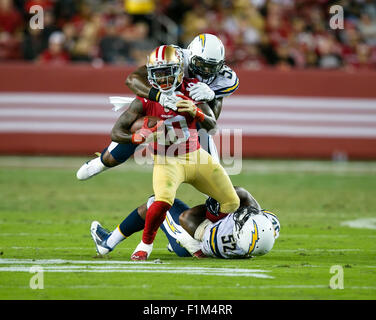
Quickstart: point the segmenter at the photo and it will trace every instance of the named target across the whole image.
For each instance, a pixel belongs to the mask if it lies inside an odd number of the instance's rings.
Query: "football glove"
[[[156,125],[154,127],[150,128],[148,127],[148,123],[149,119],[145,116],[144,121],[142,128],[133,134],[132,135],[132,143],[135,144],[141,144],[143,143],[152,136],[154,139],[154,134],[157,132],[158,128],[162,126],[163,125],[163,121],[162,120],[158,121]]]
[[[215,98],[215,94],[213,90],[206,84],[202,82],[198,82],[187,89],[191,98],[196,101],[211,101]]]
[[[210,213],[214,215],[218,215],[220,207],[220,206],[219,202],[214,199],[210,197],[209,196],[205,203],[207,209]]]
[[[159,99],[159,103],[164,107],[172,110],[175,111],[177,110],[176,104],[181,98],[177,96],[174,92],[170,94],[167,94],[162,92],[160,95]]]
[[[206,207],[206,218],[213,222],[213,223],[218,221],[225,217],[226,217],[227,213],[224,213],[220,212],[220,206],[219,202],[214,199],[210,197],[209,196],[205,203]]]
[[[182,112],[186,112],[191,115],[191,117],[199,121],[199,122],[203,122],[205,118],[205,115],[200,108],[198,108],[192,100],[182,95],[178,95],[178,97],[180,97],[184,100],[181,100],[176,103],[176,107],[177,107],[179,113]]]

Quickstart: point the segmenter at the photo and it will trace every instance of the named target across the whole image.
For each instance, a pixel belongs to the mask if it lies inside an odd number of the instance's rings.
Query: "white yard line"
[[[16,264],[25,264],[42,265],[46,265],[69,264],[74,264],[78,265],[82,264],[86,265],[87,264],[100,264],[113,265],[134,264],[139,265],[139,262],[135,261],[112,260],[97,261],[91,260],[75,260],[55,259],[0,259],[0,265],[11,264],[9,265]],[[147,261],[142,264],[155,264],[155,261]],[[167,262],[163,264],[168,264]]]
[[[219,285],[212,286],[204,285],[197,284],[197,286],[193,285],[181,285],[175,284],[174,288],[185,289],[215,290],[222,289],[242,289],[246,290],[253,289],[316,289],[320,288],[325,289],[329,289],[329,285],[250,285],[244,286],[240,285],[228,286],[217,286]],[[61,286],[51,285],[45,284],[44,289],[123,289],[149,289],[154,287],[151,285],[117,285],[73,285]],[[348,286],[344,285],[344,290],[376,290],[376,286]],[[30,289],[30,286],[18,286],[0,285],[0,289]]]
[[[187,286],[185,285],[177,286],[183,289],[198,289],[196,288],[205,289],[304,289],[329,288],[329,285],[325,284],[327,285],[250,285],[244,286],[240,285],[228,286],[193,286]],[[346,286],[345,284],[344,289],[359,289],[372,290],[376,290],[376,286]]]
[[[372,217],[374,218],[362,218],[353,220],[345,221],[344,221],[339,224],[342,226],[347,226],[353,228],[367,229],[371,229],[375,230],[376,228],[376,217]]]
[[[198,267],[166,266],[152,262],[113,261],[103,261],[69,260],[56,259],[48,260],[16,259],[0,259],[0,272],[30,272],[31,266],[42,265],[43,272],[68,273],[76,272],[85,273],[152,273],[182,274],[195,275],[234,277],[249,277],[271,279],[275,277],[265,274],[271,271],[260,269],[226,268]],[[73,265],[60,265],[64,263]]]
[[[32,249],[39,250],[51,250],[51,248],[50,247],[26,246],[13,246],[8,248],[18,250],[28,250]],[[93,250],[93,254],[95,251],[94,245],[90,247],[54,247],[53,250]],[[116,250],[134,250],[134,247],[122,247],[118,249]],[[167,248],[154,248],[153,251],[162,251],[167,252]],[[7,248],[5,247],[0,247],[1,248]]]

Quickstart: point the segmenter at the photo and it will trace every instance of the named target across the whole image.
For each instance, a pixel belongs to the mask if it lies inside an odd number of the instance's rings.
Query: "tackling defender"
[[[272,213],[262,209],[258,203],[246,189],[235,187],[240,200],[240,207],[236,212],[215,223],[210,223],[205,217],[205,210],[216,210],[218,203],[210,197],[204,204],[190,208],[177,198],[167,214],[161,228],[169,240],[169,250],[174,252],[181,257],[187,257],[194,256],[198,258],[206,257],[225,258],[243,258],[266,254],[271,250],[274,244],[274,240],[278,238],[280,230],[280,224],[278,218]],[[147,202],[130,213],[111,233],[100,225],[98,221],[93,221],[91,227],[91,233],[98,254],[104,255],[114,250],[115,246],[134,233],[143,230],[147,208],[155,201],[153,195]]]
[[[153,187],[155,195],[155,200],[147,210],[142,240],[132,255],[131,260],[146,260],[152,250],[153,242],[159,227],[162,223],[167,212],[173,204],[178,187],[184,182],[190,184],[199,191],[212,197],[218,199],[220,210],[214,214],[207,211],[207,218],[215,221],[236,210],[239,206],[239,199],[224,168],[199,146],[196,124],[198,123],[207,130],[215,129],[216,121],[212,111],[206,103],[200,103],[201,110],[191,99],[185,97],[192,84],[196,83],[197,79],[183,79],[183,62],[181,53],[179,48],[165,45],[156,48],[149,56],[147,66],[148,76],[153,86],[166,93],[175,92],[178,88],[183,95],[179,95],[180,99],[173,108],[165,108],[160,103],[138,97],[132,102],[130,106],[119,118],[113,128],[111,137],[114,142],[124,143],[143,144],[158,135],[157,141],[148,145],[154,155],[153,178]],[[134,121],[144,115],[155,116],[162,120],[152,128],[148,128],[146,119],[143,127],[135,133],[131,134],[129,130]]]
[[[200,34],[190,43],[187,49],[181,49],[183,54],[184,64],[184,78],[195,78],[200,81],[190,87],[188,94],[195,101],[206,101],[214,113],[216,119],[218,119],[222,109],[223,98],[229,96],[237,90],[239,86],[239,80],[235,72],[230,68],[224,64],[225,56],[225,49],[220,39],[211,34]],[[76,174],[77,179],[82,180],[86,180],[110,168],[125,162],[133,155],[137,146],[130,144],[120,144],[116,142],[112,142],[108,147],[104,149],[100,157],[91,160],[82,165]],[[172,107],[180,99],[173,92],[167,93],[160,90],[151,85],[146,66],[143,66],[127,77],[126,84],[137,96],[158,102],[167,108]],[[200,141],[202,146],[214,159],[218,160],[218,154],[212,137],[202,130],[200,132]]]

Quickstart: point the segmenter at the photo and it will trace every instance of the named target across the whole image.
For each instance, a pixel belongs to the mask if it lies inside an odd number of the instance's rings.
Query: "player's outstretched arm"
[[[183,212],[179,217],[179,222],[182,227],[193,237],[195,232],[197,228],[206,218],[205,214],[206,212],[206,206],[204,205],[198,205]]]
[[[147,73],[147,69],[145,65],[140,67],[135,71],[129,75],[128,76],[125,82],[125,83],[129,88],[132,92],[133,92],[138,96],[145,98],[149,98],[150,99],[150,92],[152,88],[152,87],[148,80]]]
[[[131,126],[135,120],[143,116],[143,109],[142,102],[136,98],[131,104],[127,110],[122,113],[116,122],[112,129],[111,136],[112,141],[119,143],[132,143],[132,134],[130,131]]]
[[[209,106],[213,112],[213,113],[215,116],[215,117],[217,121],[220,115],[222,110],[223,99],[222,97],[220,98],[216,98],[209,102],[208,103]]]
[[[240,201],[240,207],[251,206],[255,207],[256,208],[261,209],[261,207],[254,197],[245,189],[241,187],[235,186],[235,190],[239,197]]]
[[[200,123],[201,127],[202,127],[208,131],[217,129],[216,118],[216,117],[213,111],[210,107],[208,103],[204,102],[204,103],[199,104],[199,107],[205,115],[204,119]]]

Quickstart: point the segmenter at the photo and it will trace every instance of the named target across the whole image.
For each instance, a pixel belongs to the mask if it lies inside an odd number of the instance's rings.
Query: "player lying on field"
[[[258,203],[247,190],[240,187],[235,187],[240,200],[240,208],[214,224],[205,218],[205,213],[207,209],[215,214],[218,210],[219,202],[209,197],[205,203],[191,208],[177,198],[168,212],[161,228],[169,240],[168,250],[174,252],[180,257],[194,256],[200,258],[204,257],[229,258],[242,258],[266,254],[272,249],[275,239],[279,237],[280,225],[278,218],[272,213],[262,209]],[[136,232],[141,231],[144,227],[147,208],[153,203],[155,197],[151,196],[147,202],[130,213],[111,233],[102,227],[99,222],[95,221],[91,224],[91,234],[95,244],[97,253],[103,255],[113,251],[116,245]]]
[[[232,69],[225,65],[225,49],[220,39],[212,34],[201,34],[196,36],[186,49],[182,49],[184,71],[184,78],[195,78],[199,81],[191,85],[188,89],[188,96],[196,101],[206,101],[213,112],[217,120],[221,112],[223,99],[231,95],[239,88],[239,80],[236,74]],[[133,155],[137,146],[130,143],[126,144],[122,143],[112,142],[108,147],[103,150],[100,157],[88,161],[79,168],[76,175],[78,180],[86,180],[110,168],[125,162]],[[169,93],[164,92],[158,89],[149,82],[148,75],[147,66],[143,66],[128,76],[126,83],[133,93],[140,97],[155,101],[168,108],[173,108],[179,99],[173,92]],[[218,160],[217,150],[212,137],[205,132],[205,130],[200,130],[200,142],[202,146],[214,159]]]

